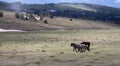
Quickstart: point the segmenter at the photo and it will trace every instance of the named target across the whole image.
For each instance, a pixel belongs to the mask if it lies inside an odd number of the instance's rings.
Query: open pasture
[[[119,66],[120,64],[120,30],[118,29],[112,29],[106,30],[107,29],[103,30],[69,30],[61,31],[63,30],[57,31],[58,30],[53,31],[49,31],[31,32],[20,32],[0,33],[0,66]],[[73,49],[70,45],[71,42],[81,42],[84,41],[90,41],[91,43],[91,50],[90,52],[86,51],[88,52],[79,53],[81,52],[76,53],[71,50]]]

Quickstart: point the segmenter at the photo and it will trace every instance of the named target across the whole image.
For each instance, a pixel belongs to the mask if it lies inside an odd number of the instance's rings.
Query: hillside
[[[79,3],[63,3],[55,5],[57,6],[58,10],[60,10],[59,14],[60,13],[63,13],[58,15],[60,16],[64,16],[74,18],[83,19],[94,20],[103,21],[107,22],[108,21],[119,24],[120,22],[120,9],[118,8],[116,8],[105,6],[93,4]]]
[[[62,3],[56,4],[52,3],[46,4],[23,4],[20,2],[8,3],[0,1],[0,10],[14,11],[21,12],[25,12],[35,14],[46,14],[50,13],[55,16],[64,17],[74,18],[81,19],[94,20],[108,22],[119,24],[120,24],[120,8],[109,7],[107,6],[99,5],[95,4],[79,3]],[[51,12],[51,10],[55,10],[55,12]]]
[[[73,21],[68,20],[71,18],[69,18],[57,17],[53,19],[46,17],[44,17],[48,20],[48,24],[46,24],[42,21],[37,22],[31,21],[27,21],[19,19],[16,19],[14,15],[15,14],[14,12],[4,11],[4,17],[2,18],[0,18],[0,28],[5,29],[13,29],[17,30],[32,31],[47,30],[76,30],[91,29],[109,29],[120,28],[118,25],[105,23],[98,21],[87,20],[77,19],[73,19]]]

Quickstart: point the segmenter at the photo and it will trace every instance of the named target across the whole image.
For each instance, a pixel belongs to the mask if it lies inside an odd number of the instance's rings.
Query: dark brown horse
[[[83,44],[87,45],[87,50],[90,51],[90,42],[81,42],[81,44]]]
[[[71,47],[73,47],[73,51],[74,51],[78,52],[79,44],[73,43],[71,43]]]

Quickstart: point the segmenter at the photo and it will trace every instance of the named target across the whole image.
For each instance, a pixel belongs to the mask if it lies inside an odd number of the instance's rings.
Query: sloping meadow
[[[56,31],[58,30],[53,31],[49,31],[31,32],[16,32],[4,33],[0,33],[0,66],[111,66],[109,65],[118,66],[120,65],[120,43],[120,30],[118,29],[111,29],[107,30],[71,30],[63,31],[65,30]],[[73,48],[70,45],[70,43],[74,42],[79,43],[83,41],[87,41],[91,42],[91,50],[90,52],[88,51],[82,53],[78,52],[78,53],[72,51]]]

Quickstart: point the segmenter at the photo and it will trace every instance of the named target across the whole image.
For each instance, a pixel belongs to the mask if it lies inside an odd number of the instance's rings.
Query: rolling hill
[[[57,9],[63,11],[58,13],[56,13],[59,14],[59,15],[60,16],[71,17],[72,18],[85,19],[92,20],[105,21],[105,22],[110,21],[114,23],[115,23],[119,24],[120,22],[120,9],[118,8],[116,8],[105,6],[93,4],[79,3],[60,3],[62,4],[57,4],[57,6],[55,7],[59,8]],[[61,14],[60,15],[59,13],[63,13]]]
[[[113,23],[120,24],[120,8],[117,8],[106,6],[94,4],[82,3],[60,3],[56,4],[52,3],[46,4],[23,4],[20,2],[8,3],[1,1],[0,2],[0,10],[14,11],[17,12],[15,11],[19,12],[23,12],[23,11],[28,13],[37,14],[46,14],[50,13],[55,16],[65,17],[74,18],[80,19],[100,21],[109,22]],[[51,10],[55,10],[55,12],[51,12]]]
[[[31,31],[48,30],[72,30],[95,29],[109,29],[120,28],[118,24],[120,24],[120,9],[118,8],[116,8],[105,6],[93,4],[79,3],[62,3],[56,4],[52,3],[48,4],[23,4],[20,2],[9,3],[1,1],[0,2],[0,10],[4,12],[4,17],[2,18],[0,18],[0,28],[5,29],[13,29],[18,30]],[[32,21],[28,21],[17,19],[16,20],[15,15],[14,17],[15,12],[26,12],[32,14],[51,14],[57,17],[54,19],[48,18],[50,17],[44,17],[48,20],[48,24],[44,24],[44,22],[42,21],[36,22]],[[68,20],[71,18],[74,20],[72,21]],[[53,10],[53,12],[50,11]]]
[[[78,9],[86,11],[90,11],[99,12],[109,12],[110,13],[111,12],[112,14],[113,11],[118,13],[120,13],[119,10],[120,12],[120,9],[118,8],[117,8],[106,6],[94,4],[82,3],[61,3],[57,5],[61,6],[63,9],[65,7],[71,9]]]
[[[19,19],[16,19],[14,15],[15,15],[15,12],[5,11],[4,12],[4,17],[2,18],[0,18],[0,28],[5,29],[11,29],[18,30],[29,31],[33,31],[48,30],[77,30],[92,29],[114,29],[118,28],[116,29],[120,28],[119,25],[116,24],[106,23],[99,21],[87,20],[77,19],[73,19],[73,21],[68,20],[71,18],[57,17],[53,19],[52,19],[48,17],[44,17],[48,20],[48,24],[46,24],[42,21],[37,22],[31,21],[27,21]]]

